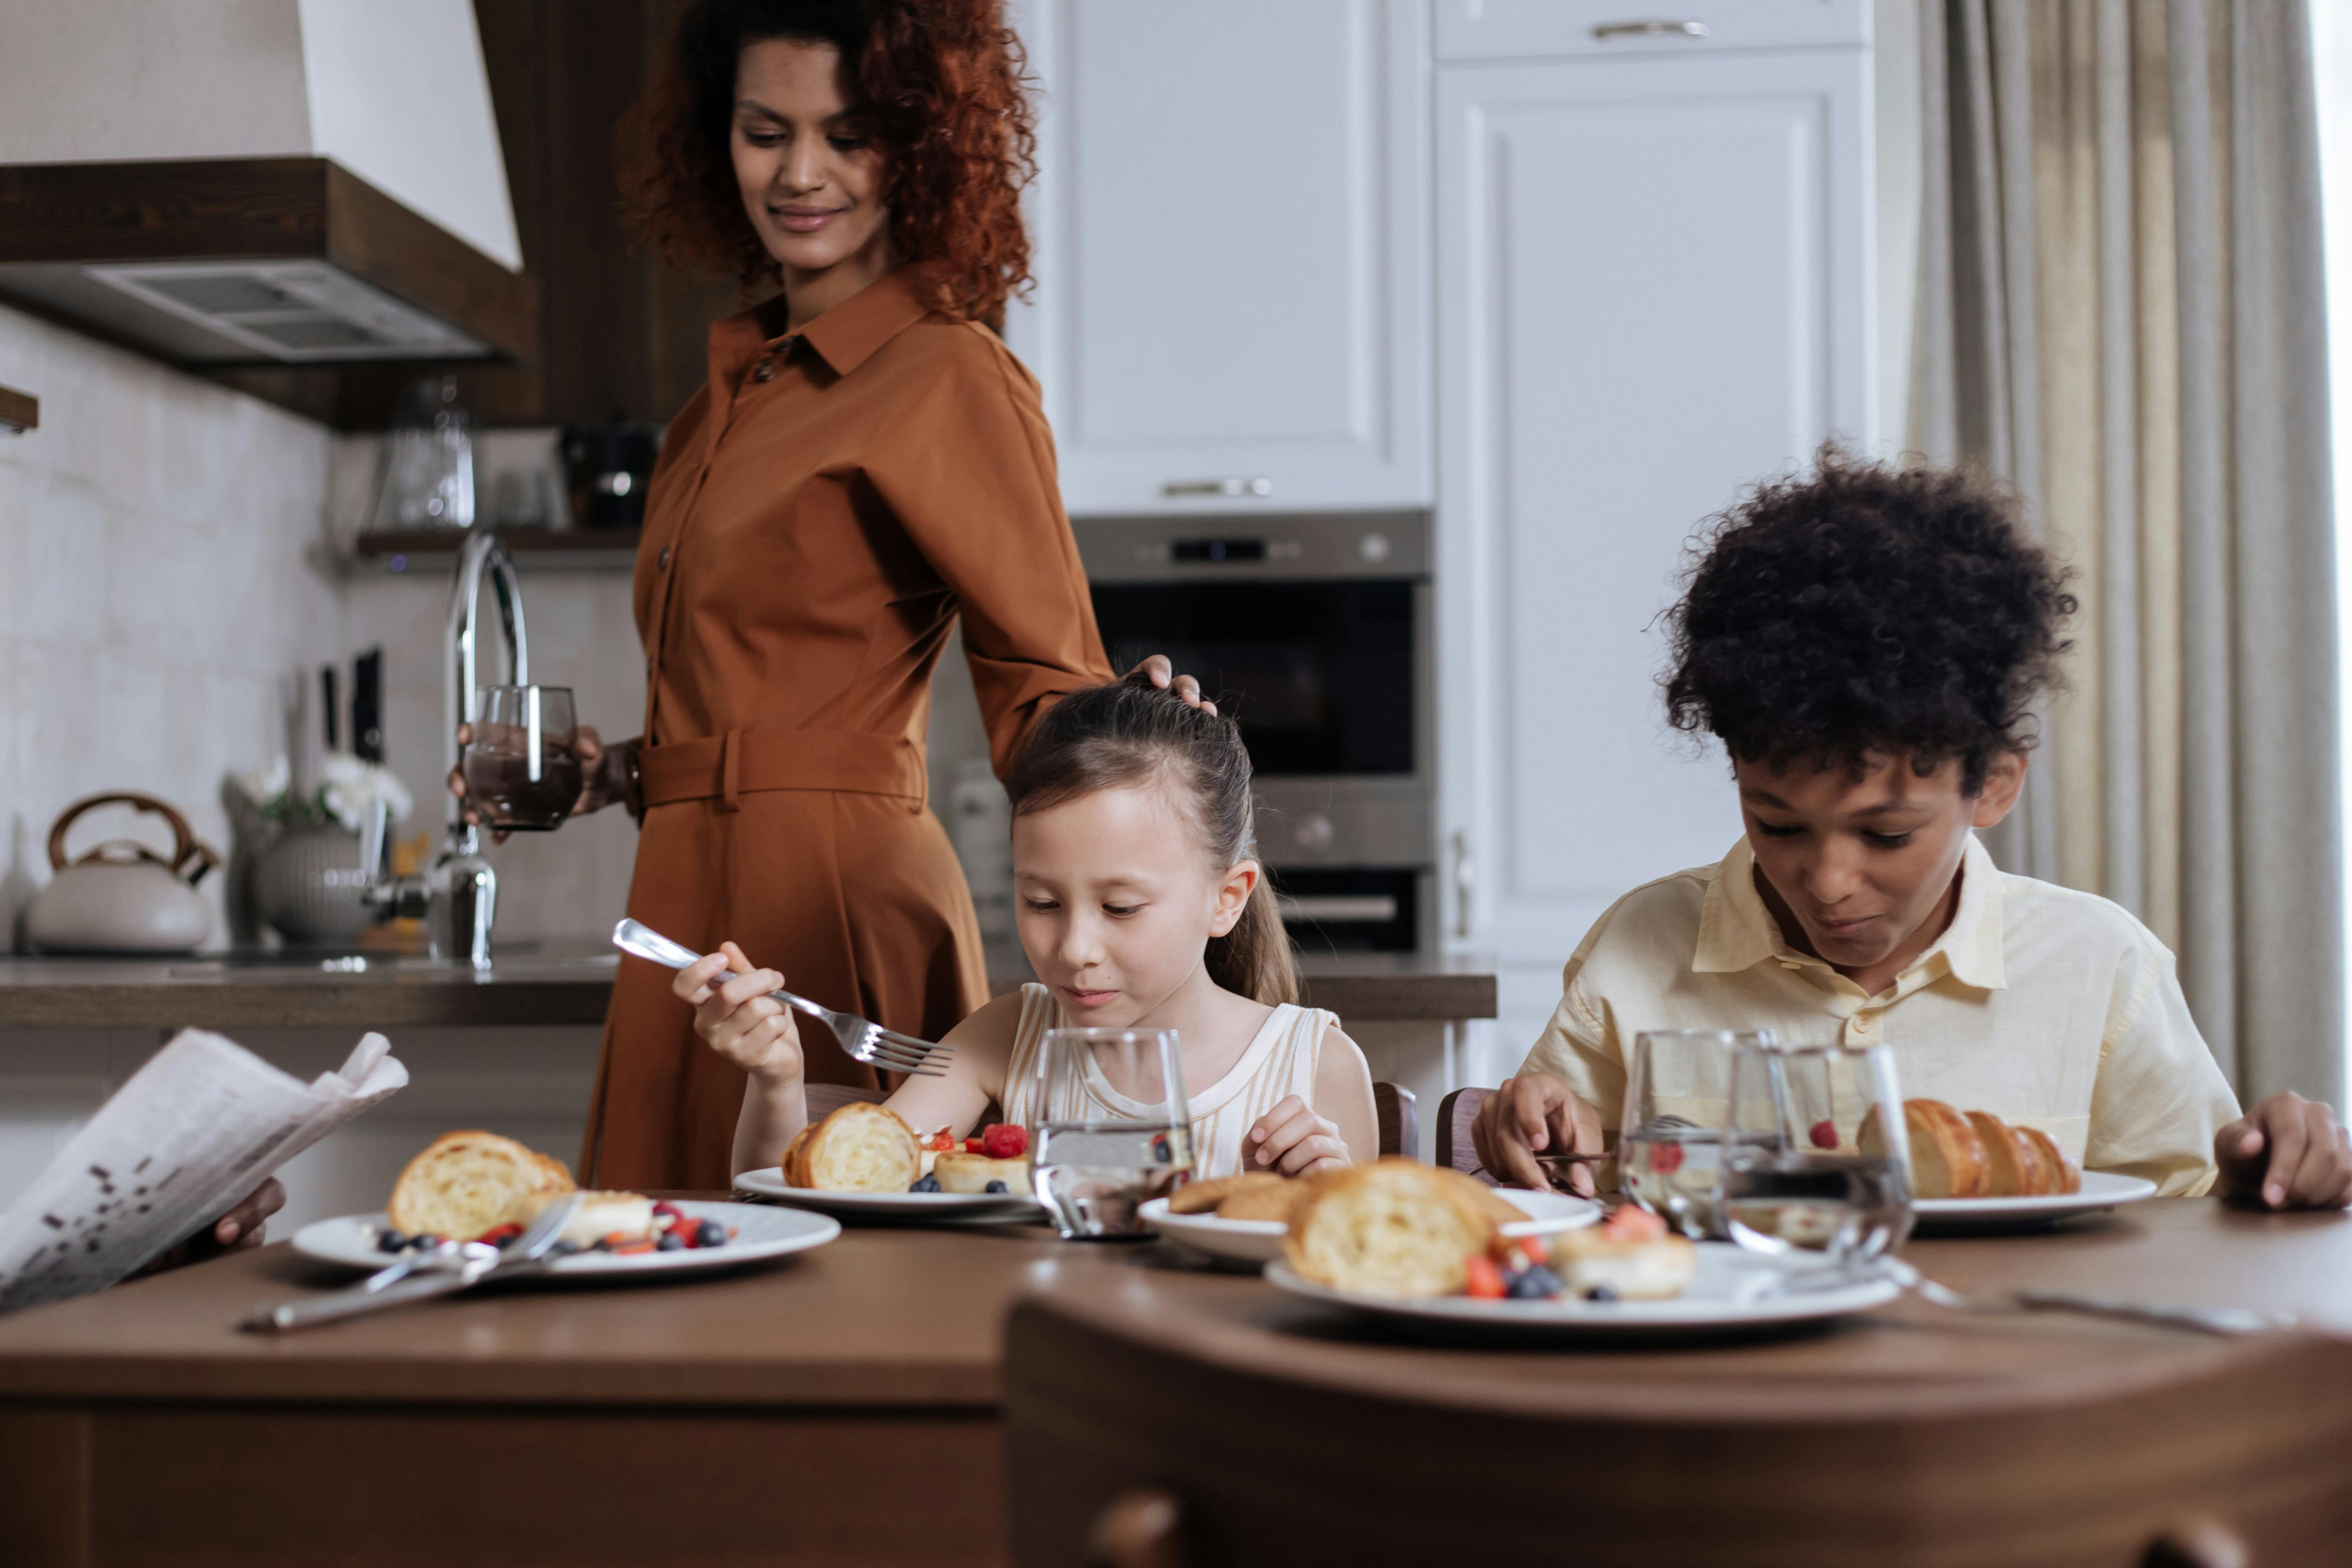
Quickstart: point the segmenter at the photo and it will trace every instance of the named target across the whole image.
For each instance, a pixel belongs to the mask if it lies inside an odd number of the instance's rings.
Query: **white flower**
[[[239,789],[251,803],[257,807],[270,805],[284,794],[290,783],[290,764],[282,753],[266,766],[247,771],[238,776],[236,782]]]
[[[361,760],[347,752],[329,754],[321,763],[320,803],[339,822],[356,830],[362,826],[371,806],[379,800],[388,805],[390,819],[395,822],[406,820],[414,804],[407,788],[388,769]]]

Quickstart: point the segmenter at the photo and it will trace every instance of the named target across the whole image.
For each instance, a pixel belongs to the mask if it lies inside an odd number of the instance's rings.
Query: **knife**
[[[549,1204],[528,1229],[497,1257],[471,1261],[457,1270],[418,1275],[369,1291],[365,1282],[331,1294],[295,1300],[259,1309],[237,1326],[248,1331],[280,1333],[342,1320],[467,1290],[488,1280],[515,1278],[545,1272],[553,1263],[548,1253],[583,1199],[577,1192]]]

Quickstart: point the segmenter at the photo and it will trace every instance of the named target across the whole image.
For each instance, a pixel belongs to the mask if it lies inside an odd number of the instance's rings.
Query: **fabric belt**
[[[725,810],[739,810],[741,794],[773,790],[836,790],[904,798],[919,809],[927,801],[928,778],[924,749],[910,738],[850,731],[771,728],[732,730],[724,735],[646,747],[637,755],[642,801],[648,807],[692,800],[719,799]]]

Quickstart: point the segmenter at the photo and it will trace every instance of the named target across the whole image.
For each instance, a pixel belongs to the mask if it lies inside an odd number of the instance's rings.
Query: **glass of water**
[[[1063,1028],[1047,1030],[1039,1053],[1032,1138],[1034,1190],[1065,1239],[1136,1239],[1150,1234],[1137,1214],[1146,1201],[1168,1195],[1187,1179],[1193,1166],[1190,1119],[1176,1030]]]
[[[1866,1262],[1890,1253],[1907,1236],[1912,1221],[1908,1154],[1902,1100],[1890,1048],[1767,1043],[1744,1046],[1733,1057],[1717,1202],[1730,1239],[1751,1250],[1780,1255],[1808,1255],[1832,1264]]]
[[[1642,1031],[1633,1038],[1618,1147],[1621,1187],[1630,1197],[1694,1239],[1720,1239],[1726,1235],[1716,1209],[1726,1106],[1728,1101],[1732,1064],[1739,1050],[1770,1043],[1770,1030],[1683,1030]]]

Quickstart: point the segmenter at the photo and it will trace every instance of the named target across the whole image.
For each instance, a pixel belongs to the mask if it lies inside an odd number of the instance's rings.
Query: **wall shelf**
[[[23,434],[37,427],[39,421],[39,400],[30,394],[0,385],[0,432]]]
[[[626,572],[634,568],[640,533],[638,529],[574,529],[518,528],[499,531],[500,539],[529,571]],[[421,575],[442,580],[466,533],[457,529],[365,532],[354,538],[351,554],[342,559],[346,575]]]

